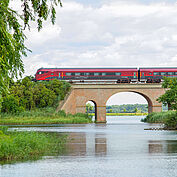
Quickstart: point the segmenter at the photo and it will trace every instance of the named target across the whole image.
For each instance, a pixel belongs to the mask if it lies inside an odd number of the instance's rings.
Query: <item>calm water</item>
[[[97,125],[93,124],[85,125],[63,125],[59,126],[19,128],[18,129],[34,131],[55,132],[63,133],[64,132],[68,134],[70,140],[66,146],[66,151],[62,156],[56,157],[45,157],[41,160],[30,162],[12,164],[0,166],[0,177],[177,177],[177,131],[158,131],[144,130],[145,128],[149,128],[155,126],[139,122],[142,117],[108,117],[107,119],[108,123],[104,125]]]

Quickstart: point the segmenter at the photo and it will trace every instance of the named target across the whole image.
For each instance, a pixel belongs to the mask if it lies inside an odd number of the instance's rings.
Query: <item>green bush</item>
[[[170,129],[177,129],[177,111],[175,112],[170,112],[166,117],[164,121],[165,127],[165,128]]]
[[[64,110],[61,110],[56,113],[57,116],[66,117],[66,114]]]
[[[147,118],[142,119],[143,122],[154,123],[162,123],[164,124],[164,128],[167,129],[177,129],[177,111],[166,111],[168,112],[152,113],[147,116],[145,117]]]
[[[3,134],[7,134],[8,127],[6,126],[0,126],[0,130]]]
[[[43,108],[52,107],[56,108],[59,103],[60,100],[63,100],[66,95],[69,91],[71,86],[70,85],[70,84],[63,81],[60,81],[56,79],[53,80],[48,82],[32,82],[29,77],[25,77],[25,78],[16,82],[11,82],[9,88],[9,95],[3,95],[3,98],[0,97],[0,103],[2,102],[1,100],[3,100],[2,107],[2,111],[0,112],[15,114],[19,114],[19,113],[24,111],[25,110],[34,110],[37,108]],[[1,109],[1,104],[0,106],[0,111]]]
[[[1,111],[3,112],[15,114],[15,113],[19,113],[25,110],[24,109],[23,107],[19,105],[19,100],[15,97],[12,95],[10,95],[5,98],[4,99],[2,103],[2,107]]]

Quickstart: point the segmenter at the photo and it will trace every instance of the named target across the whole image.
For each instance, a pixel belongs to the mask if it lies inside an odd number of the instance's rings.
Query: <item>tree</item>
[[[165,105],[167,105],[171,107],[172,109],[177,110],[177,78],[164,78],[164,83],[163,81],[162,87],[167,89],[169,90],[166,90],[165,94],[164,94],[157,99],[157,101],[161,102]]]
[[[86,113],[91,113],[93,110],[93,106],[89,103],[87,103],[86,106]]]
[[[134,110],[135,114],[136,113],[138,112],[138,108],[136,107]]]
[[[30,22],[34,20],[37,24],[38,31],[42,28],[43,21],[47,20],[50,15],[52,24],[55,24],[56,13],[55,9],[57,5],[63,6],[62,5],[60,0],[21,0],[22,15],[20,14],[9,7],[10,0],[0,0],[0,106],[2,101],[2,93],[8,93],[8,86],[10,79],[16,77],[21,76],[24,71],[24,67],[22,59],[22,56],[27,56],[27,51],[29,51],[25,45],[24,42],[26,38],[24,34],[24,30],[25,30],[27,26],[30,30]]]
[[[2,112],[14,113],[18,113],[24,110],[24,109],[23,107],[19,105],[19,100],[12,95],[8,96],[4,99],[2,106]]]

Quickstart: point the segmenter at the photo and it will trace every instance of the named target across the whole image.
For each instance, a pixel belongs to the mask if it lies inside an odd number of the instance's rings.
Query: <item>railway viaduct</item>
[[[161,112],[162,108],[162,104],[157,102],[156,99],[161,95],[165,93],[165,89],[163,89],[161,84],[144,84],[140,83],[142,84],[73,84],[71,90],[65,98],[60,104],[57,110],[65,110],[66,113],[72,113],[70,114],[81,113],[85,113],[86,108],[86,104],[89,100],[90,101],[94,102],[95,106],[95,119],[97,123],[105,123],[106,121],[106,103],[109,98],[113,95],[120,92],[132,92],[137,93],[141,95],[147,100],[148,104],[148,111],[149,113],[154,112]]]

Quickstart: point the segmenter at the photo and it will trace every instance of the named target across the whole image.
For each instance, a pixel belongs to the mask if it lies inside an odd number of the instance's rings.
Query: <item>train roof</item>
[[[74,68],[70,67],[72,68],[67,67],[69,68],[64,67],[66,68],[38,68],[41,69],[137,69],[137,67],[118,67],[120,68],[114,67],[116,68],[112,67],[113,68],[109,67],[104,67],[106,68],[102,67],[103,68],[99,67],[94,67],[96,68],[92,67],[88,67],[86,68],[82,67],[76,68],[78,67]]]
[[[127,70],[136,71],[139,69],[135,68],[41,68],[39,69],[38,68],[38,72],[40,70],[45,71],[50,71],[48,70],[53,71],[62,71],[60,70],[65,71],[71,71],[76,70],[74,71],[79,71],[81,72],[86,70],[95,72],[98,71],[103,71],[107,70],[105,71],[111,71],[109,72],[119,70],[121,71],[126,69]]]
[[[163,71],[168,71],[166,70],[171,71],[177,71],[177,67],[145,67],[147,68],[143,67],[145,68],[139,68],[140,71],[160,71],[158,72]]]

